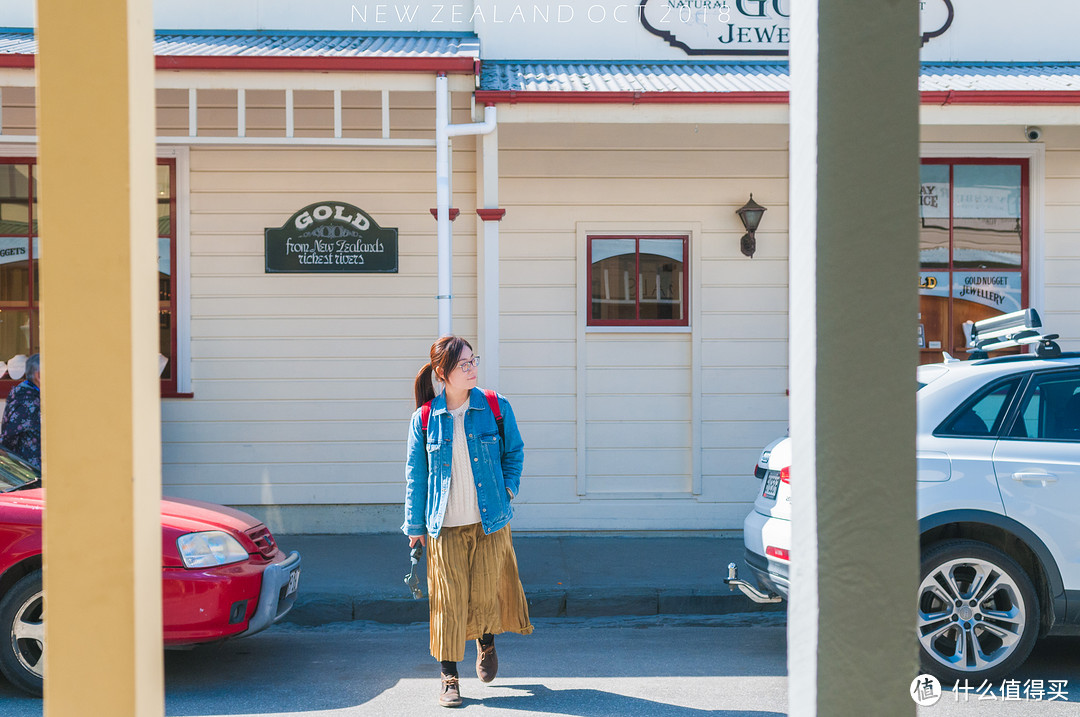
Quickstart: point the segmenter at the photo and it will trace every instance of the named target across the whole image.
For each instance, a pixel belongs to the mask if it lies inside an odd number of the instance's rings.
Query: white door
[[[994,464],[1006,514],[1027,526],[1040,537],[1053,554],[1061,571],[1066,589],[1080,590],[1080,522],[1076,519],[1080,508],[1080,369],[1036,373],[1028,385],[1012,427],[995,447]]]

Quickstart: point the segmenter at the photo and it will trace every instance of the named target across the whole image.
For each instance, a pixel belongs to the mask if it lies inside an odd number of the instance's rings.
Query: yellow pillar
[[[160,405],[157,372],[157,250],[155,217],[154,114],[152,3],[148,0],[102,0],[80,3],[37,0],[39,109],[44,463],[46,497],[44,563],[46,651],[44,708],[46,717],[160,715],[164,712],[160,563]]]

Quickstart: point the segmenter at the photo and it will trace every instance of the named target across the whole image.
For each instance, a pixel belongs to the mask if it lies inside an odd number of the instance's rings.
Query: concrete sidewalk
[[[740,566],[740,577],[746,577],[742,539],[707,533],[679,535],[642,533],[629,535],[585,534],[514,534],[520,574],[533,617],[583,617],[667,614],[717,614],[785,609],[785,605],[758,605],[723,584],[729,561]],[[387,623],[419,622],[428,620],[428,600],[414,600],[403,580],[410,567],[407,538],[397,533],[357,535],[277,535],[282,550],[298,550],[303,559],[298,601],[284,621],[307,626],[354,620],[368,620]],[[426,571],[421,573],[421,584],[426,595]]]

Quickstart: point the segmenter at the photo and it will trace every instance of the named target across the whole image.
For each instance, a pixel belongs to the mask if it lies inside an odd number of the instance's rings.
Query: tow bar
[[[777,603],[781,602],[783,598],[777,595],[773,595],[762,592],[745,581],[738,579],[736,563],[733,562],[728,564],[728,576],[723,582],[728,585],[729,590],[737,589],[753,601],[762,604]]]

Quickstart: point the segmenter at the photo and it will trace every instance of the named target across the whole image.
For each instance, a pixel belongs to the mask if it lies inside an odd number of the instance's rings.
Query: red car
[[[278,548],[268,528],[251,515],[219,505],[173,498],[161,500],[164,646],[169,647],[187,646],[254,634],[274,623],[288,612],[296,600],[301,560],[297,551],[287,556]],[[43,499],[39,472],[0,449],[0,671],[14,686],[41,695],[43,663],[42,540],[41,524]]]

